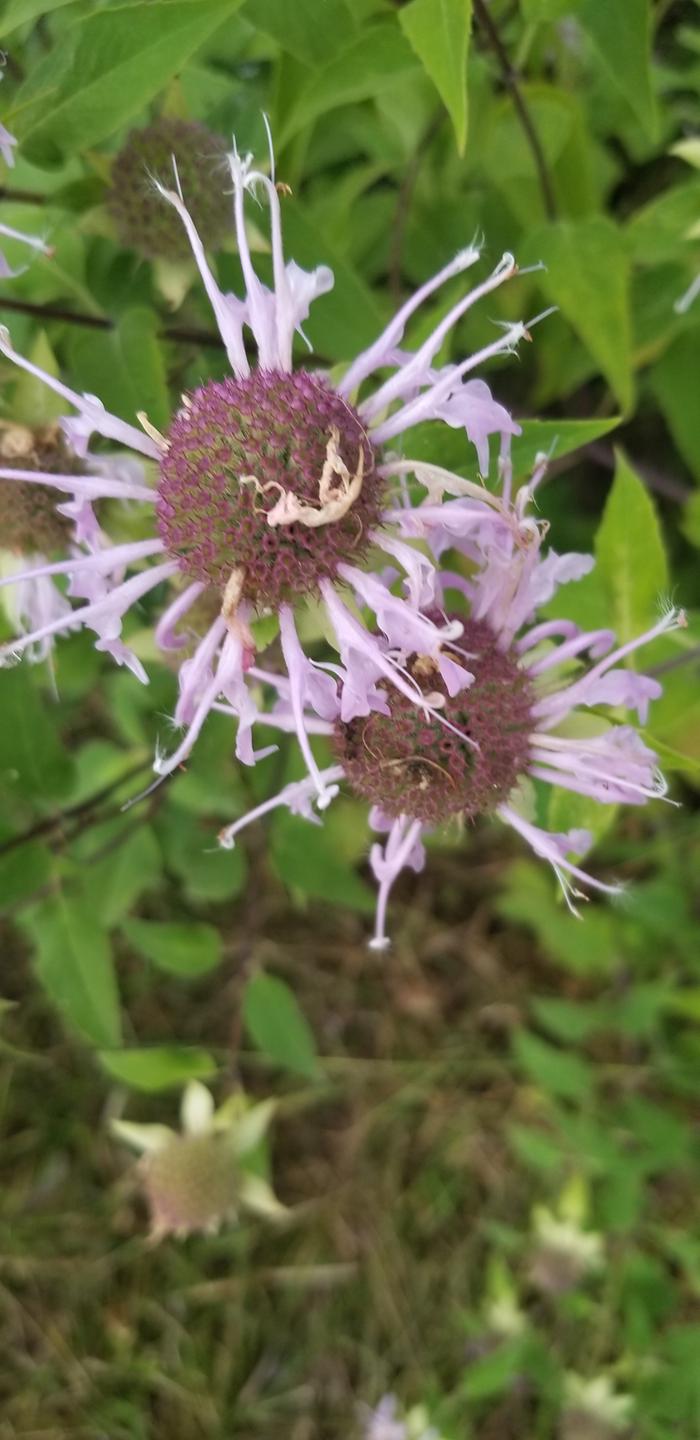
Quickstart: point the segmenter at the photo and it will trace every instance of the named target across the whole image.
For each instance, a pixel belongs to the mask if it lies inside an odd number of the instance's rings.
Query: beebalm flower
[[[615,1390],[609,1376],[603,1374],[588,1380],[570,1371],[565,1377],[565,1402],[561,1417],[559,1432],[560,1440],[615,1440],[622,1433],[627,1433],[632,1416],[634,1402],[632,1396]]]
[[[239,1093],[215,1110],[211,1094],[201,1082],[191,1081],[184,1091],[181,1108],[181,1134],[161,1124],[140,1124],[117,1120],[111,1122],[114,1135],[141,1152],[140,1178],[151,1216],[151,1236],[154,1242],[172,1234],[181,1238],[195,1232],[214,1232],[246,1210],[270,1219],[279,1219],[287,1213],[265,1180],[246,1168],[246,1158],[261,1145],[273,1114],[274,1101],[251,1104]]]
[[[347,611],[337,631],[346,678],[334,714],[315,728],[329,738],[337,762],[322,773],[322,784],[337,786],[343,781],[370,804],[370,823],[387,838],[371,848],[370,863],[380,885],[373,948],[385,948],[387,899],[395,879],[404,867],[419,872],[425,862],[424,835],[442,821],[496,814],[552,865],[572,913],[583,884],[613,895],[621,889],[586,873],[572,858],[588,850],[593,838],[584,830],[553,834],[534,823],[525,812],[522,782],[529,777],[588,796],[601,803],[643,804],[667,791],[653,753],[632,725],[617,723],[618,709],[633,710],[644,724],[650,702],[662,692],[658,682],[621,664],[638,648],[685,622],[682,613],[668,608],[645,634],[619,647],[611,630],[584,631],[568,620],[540,620],[537,613],[559,586],[585,576],[595,564],[591,555],[542,553],[547,526],[527,514],[547,464],[542,456],[530,481],[512,500],[510,467],[505,463],[500,496],[430,465],[398,461],[386,468],[396,474],[412,472],[428,491],[422,503],[391,508],[386,517],[402,538],[385,545],[403,567],[415,612],[409,628],[404,623],[405,610],[385,577],[341,569],[360,604],[372,607],[385,640],[380,653],[385,669],[369,660],[361,626]],[[225,847],[250,820],[282,805],[312,821],[315,779],[293,783],[221,832]],[[291,699],[287,680],[266,672],[263,677],[278,689],[277,716],[288,715]],[[470,576],[438,567],[448,549],[470,562]],[[398,690],[385,684],[387,661],[398,667],[407,684]],[[439,658],[426,642],[432,624],[442,630]],[[424,542],[434,559],[411,547],[413,541]],[[306,676],[310,668],[297,652],[296,663]],[[605,706],[616,713],[603,719]]]
[[[511,351],[526,331],[522,324],[507,325],[489,346],[457,363],[435,367],[435,357],[452,329],[472,306],[517,273],[512,255],[505,255],[487,279],[455,302],[416,352],[403,349],[404,329],[421,304],[480,258],[474,246],[463,251],[416,291],[373,344],[355,359],[337,386],[315,372],[292,370],[292,346],[314,299],[330,289],[334,276],[324,265],[308,273],[283,257],[279,188],[235,150],[229,157],[236,238],[246,290],[244,299],[221,291],[209,267],[200,236],[179,190],[155,183],[164,203],[171,205],[184,227],[223,338],[232,374],[185,395],[165,437],[140,414],[142,431],[107,412],[95,395],[79,395],[14,352],[7,331],[0,334],[0,351],[59,393],[78,413],[63,424],[71,445],[85,460],[85,475],[43,475],[45,482],[78,498],[118,497],[152,506],[153,538],[132,546],[102,551],[92,566],[110,589],[71,615],[70,624],[89,626],[122,649],[115,656],[124,664],[129,654],[119,639],[124,615],[162,582],[177,583],[177,593],[158,621],[155,639],[165,651],[185,647],[189,614],[202,595],[216,596],[218,614],[181,666],[175,723],[186,728],[184,738],[168,757],[158,756],[156,768],[162,776],[185,760],[211,708],[223,702],[238,719],[237,758],[249,765],[270,750],[254,751],[250,731],[261,715],[257,699],[267,671],[257,666],[251,623],[260,613],[278,615],[284,661],[286,713],[264,717],[266,725],[296,730],[311,778],[312,795],[322,809],[338,791],[333,779],[320,776],[308,738],[335,718],[340,692],[344,720],[387,705],[386,693],[398,691],[427,718],[449,729],[436,688],[435,704],[397,658],[399,651],[429,656],[451,696],[469,681],[466,669],[443,647],[461,634],[462,625],[429,615],[413,585],[406,595],[392,598],[381,580],[365,575],[371,546],[412,575],[421,562],[390,520],[386,492],[397,474],[383,447],[423,420],[439,418],[464,431],[477,450],[481,472],[488,470],[490,437],[496,436],[503,454],[518,427],[473,372],[487,358]],[[322,604],[341,653],[341,665],[317,666],[308,661],[298,638],[293,607],[311,599]],[[101,476],[86,446],[94,432],[142,456],[156,468],[156,484]],[[262,284],[253,268],[243,211],[250,196],[268,201],[274,288]],[[363,589],[363,603],[374,609],[374,628],[359,621],[339,592],[339,587]],[[68,626],[56,619],[5,649],[12,656]],[[243,339],[246,329],[257,343],[258,367],[252,369]],[[356,404],[352,399],[379,371],[389,373]],[[143,565],[147,557],[157,562],[123,579],[123,564]],[[22,481],[22,470],[6,468],[2,478]],[[70,558],[53,569],[75,573]],[[135,655],[127,662],[145,679]]]

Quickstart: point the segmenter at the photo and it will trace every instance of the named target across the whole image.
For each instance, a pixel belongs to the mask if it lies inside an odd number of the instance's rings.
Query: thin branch
[[[47,196],[41,193],[33,191],[3,186],[0,186],[0,200],[30,204],[43,205],[47,204]]]
[[[41,320],[54,320],[65,323],[103,331],[109,331],[115,329],[115,323],[107,317],[84,314],[54,306],[9,298],[4,295],[0,297],[0,309],[31,316]],[[167,326],[158,331],[159,338],[184,343],[190,343],[211,348],[224,349],[223,342],[218,333],[194,328],[172,327]]]
[[[700,661],[700,645],[696,645],[680,655],[646,669],[646,673],[654,677],[660,676],[676,670],[687,664]]]
[[[537,172],[545,211],[548,219],[553,222],[557,217],[557,208],[550,174],[538,134],[520,86],[520,77],[512,65],[497,24],[490,13],[485,0],[473,0],[474,13],[499,63],[504,82],[511,94],[524,133],[530,147]]]
[[[67,821],[83,817],[109,797],[121,786],[129,780],[151,768],[151,761],[147,760],[131,767],[111,783],[80,802],[53,815],[40,820],[24,831],[3,842],[0,846],[0,856],[5,854],[40,836],[47,834],[63,825]]]

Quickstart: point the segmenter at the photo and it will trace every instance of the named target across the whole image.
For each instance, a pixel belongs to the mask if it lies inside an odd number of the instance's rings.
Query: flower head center
[[[465,628],[460,644],[468,656],[462,663],[475,675],[471,686],[450,698],[434,663],[427,656],[411,656],[407,668],[420,689],[434,702],[439,694],[443,702],[440,710],[454,730],[424,712],[400,692],[391,695],[391,715],[376,713],[336,726],[334,746],[352,789],[393,817],[403,814],[433,825],[459,813],[469,820],[493,810],[507,796],[528,764],[532,698],[526,677],[512,652],[500,650],[488,625],[459,616]]]
[[[244,379],[211,382],[189,396],[172,424],[161,463],[156,512],[160,536],[186,576],[215,586],[230,599],[246,599],[273,608],[286,599],[313,594],[321,580],[333,576],[340,562],[360,557],[381,511],[381,486],[376,475],[374,451],[356,411],[318,378],[305,372],[259,371]]]

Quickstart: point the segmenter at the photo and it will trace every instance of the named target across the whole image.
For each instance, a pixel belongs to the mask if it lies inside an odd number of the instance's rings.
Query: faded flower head
[[[570,1290],[589,1273],[600,1270],[604,1264],[605,1254],[603,1236],[586,1227],[589,1206],[587,1188],[582,1176],[574,1175],[560,1193],[555,1211],[543,1206],[535,1206],[533,1213],[533,1249],[530,1267],[530,1281],[539,1291],[556,1296]]]
[[[632,1396],[616,1391],[608,1375],[601,1375],[588,1380],[574,1373],[568,1373],[565,1378],[565,1402],[560,1421],[559,1440],[619,1440],[620,1435],[628,1432],[634,1404]]]
[[[226,146],[224,140],[199,123],[172,117],[161,117],[147,126],[132,130],[113,163],[108,204],[121,244],[147,257],[177,261],[187,258],[190,252],[186,236],[175,213],[162,203],[153,185],[153,178],[170,180],[175,163],[183,193],[187,195],[190,212],[197,229],[206,235],[209,247],[218,248],[226,235],[228,227],[228,204],[225,196],[226,174]]]
[[[402,1413],[397,1398],[390,1394],[382,1398],[376,1408],[369,1412],[365,1423],[364,1440],[440,1440],[439,1432],[429,1424],[427,1415],[423,1407],[414,1407],[408,1412]]]
[[[157,1241],[171,1234],[181,1238],[196,1232],[217,1231],[224,1222],[235,1220],[244,1209],[270,1219],[278,1219],[286,1213],[266,1181],[246,1167],[246,1157],[259,1148],[272,1118],[275,1103],[268,1101],[252,1105],[240,1094],[234,1095],[216,1111],[210,1092],[200,1082],[192,1081],[185,1089],[181,1109],[182,1129],[180,1134],[163,1125],[112,1121],[113,1132],[126,1143],[144,1154],[139,1166],[141,1184],[151,1215],[151,1237]]]

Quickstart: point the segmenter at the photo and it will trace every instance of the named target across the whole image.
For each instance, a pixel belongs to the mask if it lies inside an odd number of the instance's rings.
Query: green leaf
[[[24,152],[39,163],[54,163],[62,154],[84,149],[109,136],[145,106],[215,30],[234,12],[241,0],[178,0],[168,3],[118,3],[79,17],[65,30],[59,42],[41,62],[33,66],[10,111],[10,126],[23,144]]]
[[[0,907],[4,910],[29,898],[46,884],[51,873],[51,856],[48,848],[37,841],[30,841],[9,851],[0,857]],[[5,829],[3,825],[2,832],[5,839]]]
[[[544,453],[556,461],[606,435],[621,424],[621,416],[585,420],[526,420],[521,422],[522,434],[513,438],[511,450],[515,479],[527,478],[534,468],[537,454]]]
[[[42,699],[37,684],[36,672],[25,662],[2,672],[2,723],[0,727],[0,779],[19,794],[34,797],[44,803],[64,796],[71,787],[73,775],[73,765],[57,734],[57,721],[52,700]]]
[[[622,454],[618,452],[614,479],[595,541],[598,581],[605,587],[610,605],[610,624],[623,644],[647,630],[658,619],[659,604],[668,590],[668,570],[664,546],[654,505],[648,491]]]
[[[287,0],[248,0],[242,18],[257,29],[272,37],[284,50],[308,66],[315,67],[323,65],[331,56],[351,42],[356,33],[356,24],[345,0],[324,0],[320,6],[317,0],[294,0],[293,5]]]
[[[314,224],[301,203],[291,199],[284,213],[284,230],[287,253],[294,256],[297,263],[309,268],[324,263],[330,265],[335,277],[333,290],[315,302],[308,320],[304,322],[304,332],[315,350],[326,359],[332,362],[349,360],[374,340],[383,328],[386,320],[385,311],[368,286]]]
[[[579,794],[562,787],[555,786],[550,789],[547,813],[547,828],[555,833],[566,833],[571,830],[580,829],[587,831],[591,834],[594,846],[608,832],[615,822],[619,807],[615,804],[604,804],[586,795]]]
[[[563,221],[540,228],[528,236],[525,247],[527,258],[534,263],[542,261],[546,268],[539,283],[547,297],[559,307],[611,385],[624,411],[632,407],[633,391],[629,289],[629,263],[623,239],[616,225],[607,218],[597,216],[573,222]]]
[[[700,329],[696,327],[679,334],[649,373],[650,382],[679,451],[696,480],[700,482],[700,414],[697,402],[697,373],[700,354]]]
[[[399,22],[410,43],[434,84],[450,115],[455,131],[459,153],[464,154],[467,135],[467,62],[472,16],[472,0],[413,0],[399,10]]]
[[[571,1100],[582,1100],[590,1094],[593,1083],[593,1072],[591,1066],[577,1055],[568,1053],[546,1042],[530,1032],[522,1031],[513,1036],[513,1046],[516,1059],[529,1076],[545,1094]]]
[[[385,22],[368,27],[343,50],[334,54],[327,64],[315,72],[304,86],[299,88],[282,128],[279,143],[283,148],[298,131],[330,111],[352,102],[376,97],[378,85],[383,87],[416,67],[414,54],[396,23]]]
[[[306,894],[336,904],[346,905],[370,915],[376,906],[374,894],[349,865],[338,861],[335,848],[329,842],[324,830],[286,812],[280,812],[273,823],[271,857],[275,869],[285,884]]]
[[[220,934],[214,926],[201,922],[155,922],[136,918],[124,921],[121,930],[133,946],[162,970],[182,977],[194,977],[207,973],[222,961],[222,948]]]
[[[75,0],[6,0],[3,12],[0,16],[0,38],[18,27],[47,14],[70,3],[75,3]]]
[[[48,387],[44,382],[27,372],[21,372],[13,388],[10,412],[13,420],[20,424],[36,427],[52,423],[65,414],[65,400]],[[54,377],[60,376],[60,369],[45,332],[40,330],[27,354],[32,363]]]
[[[141,826],[123,842],[94,863],[89,863],[86,879],[86,892],[90,896],[103,928],[110,928],[118,924],[144,892],[157,886],[162,872],[162,856],[154,832],[148,826]],[[130,823],[124,817],[118,824],[125,827]]]
[[[155,1045],[157,1046],[118,1050],[101,1050],[99,1058],[103,1068],[115,1079],[135,1089],[150,1093],[173,1087],[180,1087],[194,1079],[204,1080],[216,1073],[217,1065],[214,1059],[203,1049],[181,1045]]]
[[[157,429],[168,429],[171,412],[162,347],[158,341],[155,314],[142,307],[134,307],[121,316],[113,333],[77,332],[71,336],[70,346],[71,366],[74,383],[80,388],[98,394],[108,409],[133,423],[138,411],[143,410]]]
[[[651,78],[651,0],[591,0],[579,0],[576,10],[576,18],[591,38],[601,63],[612,81],[625,98],[650,139],[656,139],[658,124]]]
[[[243,1015],[246,1028],[258,1049],[269,1059],[282,1068],[310,1079],[318,1079],[321,1073],[312,1033],[291,989],[281,980],[258,970],[247,984],[243,999]]]
[[[198,818],[175,804],[170,804],[157,828],[162,843],[167,865],[181,878],[186,896],[194,902],[228,900],[240,893],[245,882],[246,872],[245,851],[239,846],[231,850],[218,849],[216,843],[216,828],[209,819],[200,822]]]
[[[103,926],[86,900],[69,898],[61,893],[28,913],[26,922],[36,946],[35,966],[38,977],[52,1000],[70,1023],[90,1042],[98,1047],[119,1045],[121,1030],[119,1002],[111,948]]]
[[[535,933],[543,950],[568,971],[581,974],[610,973],[616,957],[616,936],[614,915],[604,907],[587,907],[584,920],[578,920],[567,910],[554,890],[552,878],[541,864],[522,860],[513,864],[508,870],[505,891],[496,904],[497,912],[513,923],[523,925]]]

